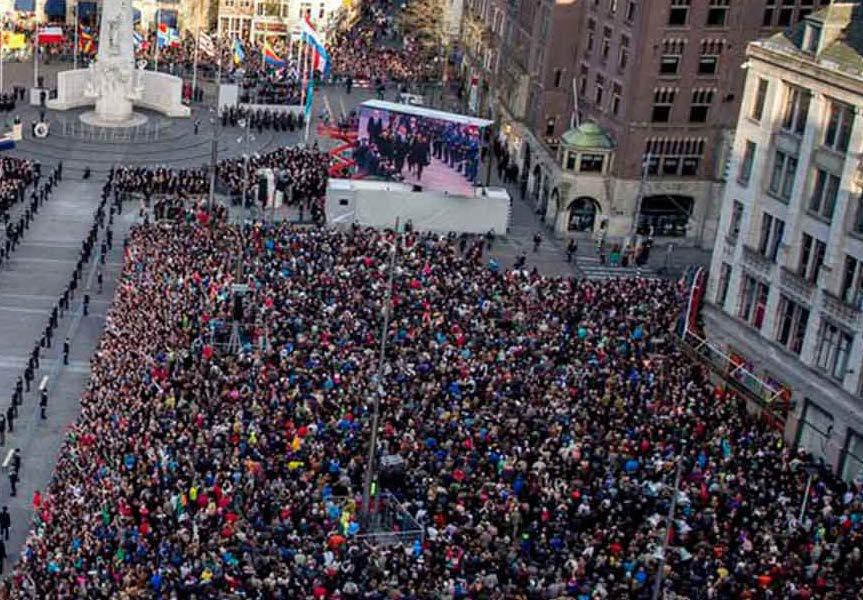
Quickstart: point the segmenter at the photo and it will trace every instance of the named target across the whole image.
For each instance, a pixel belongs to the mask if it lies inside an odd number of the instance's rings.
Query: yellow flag
[[[25,47],[25,34],[6,31],[2,32],[2,33],[2,47],[6,49],[13,50],[20,49]]]

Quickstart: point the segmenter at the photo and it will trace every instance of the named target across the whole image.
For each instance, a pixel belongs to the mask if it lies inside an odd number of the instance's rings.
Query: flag
[[[285,66],[285,61],[277,55],[268,41],[264,41],[263,56],[265,64],[272,67],[281,68]]]
[[[37,40],[39,44],[55,44],[62,43],[64,39],[63,31],[61,27],[52,26],[50,27],[43,27],[38,31]]]
[[[26,43],[25,35],[22,33],[16,33],[8,31],[2,31],[2,39],[0,39],[0,47],[10,50],[14,50],[24,48]]]
[[[214,56],[216,53],[215,45],[213,41],[211,36],[203,32],[201,32],[199,36],[199,49],[207,55],[210,56]]]
[[[314,28],[307,15],[305,19],[301,22],[301,40],[306,43],[312,46],[313,51],[312,62],[313,69],[325,75],[329,74],[330,64],[330,58],[324,44],[323,40]]]
[[[140,32],[134,30],[132,35],[133,41],[133,45],[136,50],[142,49],[144,46],[144,38]]]
[[[234,39],[232,54],[233,52],[233,60],[236,66],[241,64],[245,59],[245,53],[242,44],[238,38]]]
[[[96,48],[94,37],[88,28],[81,26],[79,32],[79,48],[83,54],[95,54]]]
[[[164,23],[160,23],[158,27],[157,36],[158,47],[163,48],[167,46],[174,47],[180,47],[180,39],[176,29]]]

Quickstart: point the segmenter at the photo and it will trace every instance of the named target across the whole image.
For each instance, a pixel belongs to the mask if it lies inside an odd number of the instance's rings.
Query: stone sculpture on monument
[[[80,118],[87,124],[104,127],[133,127],[146,122],[147,116],[133,110],[136,105],[156,110],[173,117],[189,117],[190,109],[182,103],[182,79],[171,75],[144,70],[145,63],[136,68],[133,37],[133,24],[131,0],[103,0],[100,26],[99,45],[95,62],[85,69],[65,71],[58,74],[58,91],[57,98],[48,102],[48,108],[64,110],[94,103],[94,110],[82,114]]]

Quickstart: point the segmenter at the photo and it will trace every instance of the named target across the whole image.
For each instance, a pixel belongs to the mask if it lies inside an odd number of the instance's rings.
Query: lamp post
[[[392,309],[392,292],[397,252],[399,220],[397,217],[395,223],[394,237],[390,246],[389,271],[383,309],[383,322],[381,331],[379,356],[372,401],[372,418],[366,468],[364,476],[362,504],[362,518],[364,527],[370,526],[372,485],[376,470],[376,449],[380,411],[380,399],[383,392],[383,379],[389,322]]]

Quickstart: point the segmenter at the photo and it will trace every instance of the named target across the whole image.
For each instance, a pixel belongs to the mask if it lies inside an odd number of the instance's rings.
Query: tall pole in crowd
[[[38,66],[39,44],[39,29],[37,26],[36,34],[34,38],[34,47],[33,51],[34,59],[34,71],[33,88],[38,87]]]
[[[156,38],[155,42],[156,46],[155,51],[154,66],[154,70],[158,72],[159,51],[160,47],[159,40],[160,27],[161,23],[160,14],[160,8],[157,8],[156,17]]]
[[[383,381],[389,322],[392,309],[392,294],[398,241],[399,219],[396,218],[393,238],[390,253],[388,281],[383,304],[383,319],[380,343],[379,359],[375,378],[372,405],[371,425],[367,460],[363,486],[362,509],[364,527],[369,527],[372,497],[372,485],[375,475],[376,449],[379,421],[380,401],[383,390]]]
[[[218,158],[218,132],[220,116],[220,92],[222,69],[223,50],[221,46],[221,39],[216,45],[218,55],[217,66],[216,89],[215,100],[213,112],[213,128],[211,148],[210,183],[208,201],[208,209],[210,213],[211,224],[213,220],[214,197],[215,193],[216,173]]]
[[[78,55],[78,47],[79,43],[78,38],[79,32],[78,30],[80,26],[77,10],[77,4],[73,8],[73,12],[75,23],[74,27],[73,50],[73,69],[77,69]]]
[[[4,86],[4,59],[3,54],[5,38],[6,33],[4,28],[4,30],[0,32],[0,93],[2,93]]]
[[[200,51],[201,37],[201,16],[198,12],[198,18],[195,24],[195,59],[192,63],[192,99],[194,102],[195,96],[195,90],[198,86],[198,52]]]

